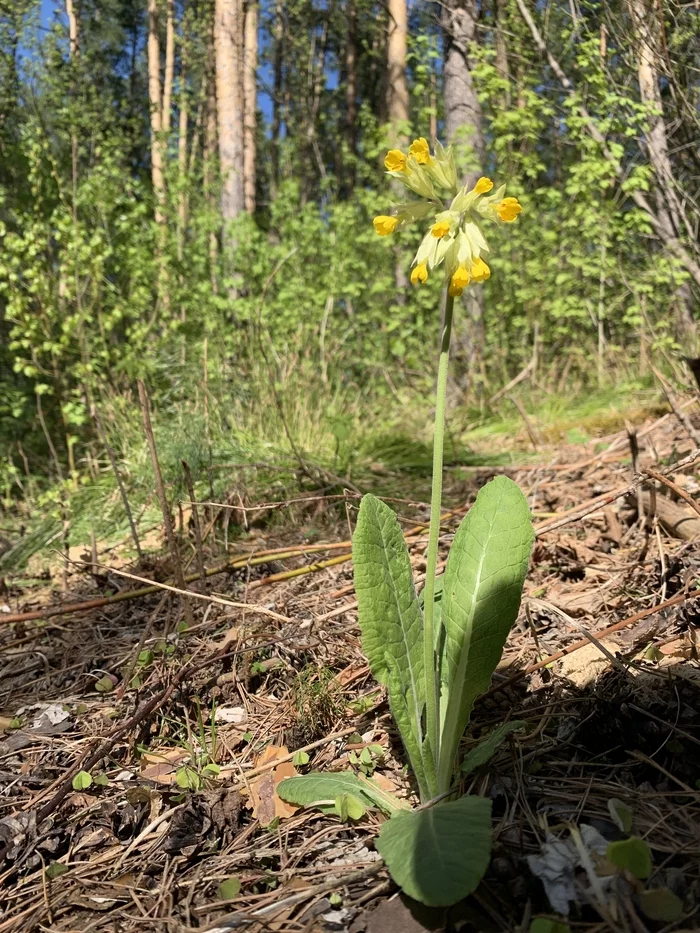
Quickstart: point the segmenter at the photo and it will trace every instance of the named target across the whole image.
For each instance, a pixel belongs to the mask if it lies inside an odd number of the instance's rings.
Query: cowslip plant
[[[472,188],[458,186],[453,153],[437,144],[433,155],[425,139],[414,140],[407,154],[391,149],[384,162],[388,172],[419,197],[397,206],[392,214],[375,217],[374,226],[380,236],[390,235],[399,225],[433,216],[433,221],[414,258],[411,279],[415,285],[425,281],[433,270],[444,263],[446,284],[437,385],[431,508],[425,587],[419,599],[416,593],[407,545],[394,511],[373,495],[363,497],[353,540],[353,563],[363,648],[374,677],[387,688],[390,707],[414,775],[421,802],[415,810],[380,788],[368,775],[314,773],[285,780],[278,787],[279,794],[293,804],[321,806],[332,813],[340,796],[356,810],[373,806],[389,817],[383,824],[376,845],[394,879],[410,897],[431,905],[450,905],[475,890],[489,863],[492,833],[490,800],[476,796],[458,796],[459,779],[487,762],[506,734],[524,725],[515,721],[502,724],[460,762],[458,750],[476,698],[488,687],[517,614],[533,539],[529,507],[517,484],[502,476],[485,485],[456,533],[442,579],[436,582],[440,519],[446,384],[454,300],[470,282],[481,282],[491,274],[483,257],[489,248],[482,228],[488,223],[511,223],[522,210],[516,199],[504,197],[505,185],[489,196],[494,183],[482,176]]]

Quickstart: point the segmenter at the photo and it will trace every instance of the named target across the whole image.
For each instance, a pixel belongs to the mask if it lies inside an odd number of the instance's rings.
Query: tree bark
[[[465,183],[473,184],[483,171],[486,157],[481,108],[472,79],[469,46],[475,37],[478,12],[476,0],[445,0],[442,10],[442,21],[444,48],[443,86],[445,113],[445,134],[447,142],[454,146],[458,170]],[[482,287],[468,289],[465,296],[467,315],[467,330],[457,334],[455,357],[465,376],[461,381],[461,388],[468,392],[477,374],[482,368],[485,339],[484,322],[484,300]]]
[[[482,111],[472,79],[468,45],[474,40],[478,13],[476,0],[445,0],[442,11],[442,24],[444,39],[444,75],[445,133],[447,141],[455,146],[458,168],[466,178],[479,176],[485,161],[485,147],[482,123]]]
[[[284,9],[283,0],[276,0],[275,9],[274,36],[273,94],[273,109],[271,125],[271,154],[270,197],[272,201],[276,198],[279,184],[280,172],[280,139],[283,90],[283,73],[285,38],[284,31]]]
[[[245,209],[243,174],[243,90],[242,73],[243,29],[242,0],[216,0],[214,33],[215,47],[219,158],[222,181],[221,210],[225,225],[236,219]]]
[[[406,71],[407,43],[407,13],[406,0],[389,0],[388,5],[389,18],[388,25],[387,68],[387,113],[393,143],[398,141],[401,134],[401,125],[409,120],[409,98]]]
[[[345,55],[346,88],[345,95],[345,132],[346,142],[349,158],[349,163],[345,172],[348,191],[351,193],[354,187],[356,174],[357,134],[357,19],[356,4],[355,0],[347,0],[347,29]]]
[[[163,206],[164,198],[164,184],[162,142],[160,60],[160,45],[158,31],[158,17],[157,0],[148,0],[148,33],[147,48],[148,70],[148,86],[150,113],[151,135],[151,169],[152,185],[155,202],[155,219],[160,225],[164,220]]]
[[[167,136],[171,127],[171,111],[172,91],[174,75],[174,0],[168,0],[167,5],[166,30],[165,64],[163,84],[163,92],[161,112],[161,129],[163,136],[163,145],[167,147]]]
[[[256,206],[256,128],[257,106],[258,4],[253,0],[248,0],[245,15],[245,52],[244,75],[244,186],[245,208],[248,213],[254,214]]]

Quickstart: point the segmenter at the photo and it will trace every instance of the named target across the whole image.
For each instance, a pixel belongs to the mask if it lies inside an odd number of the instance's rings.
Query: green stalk
[[[436,392],[432,485],[429,538],[424,596],[424,658],[426,693],[426,727],[434,762],[439,761],[439,673],[435,654],[434,609],[435,584],[440,526],[442,486],[445,409],[449,351],[453,316],[454,298],[446,294]]]

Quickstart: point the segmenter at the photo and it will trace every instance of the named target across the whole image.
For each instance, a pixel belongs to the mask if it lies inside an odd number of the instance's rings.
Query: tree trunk
[[[356,168],[357,140],[357,25],[356,4],[355,0],[347,0],[347,31],[345,53],[346,88],[345,127],[345,134],[349,160],[346,172],[346,180],[348,193],[352,193],[355,184]]]
[[[397,143],[402,133],[402,125],[409,121],[409,98],[406,73],[407,41],[407,13],[406,0],[389,0],[388,5],[389,16],[388,27],[387,66],[387,113],[392,141]]]
[[[257,106],[258,4],[253,0],[248,0],[245,16],[244,110],[244,186],[245,208],[248,213],[254,214],[256,206],[256,128]]]
[[[75,6],[73,0],[66,0],[65,4],[66,8],[66,14],[69,25],[69,47],[70,59],[74,58],[78,50],[79,37],[78,32],[78,23]]]
[[[481,108],[472,80],[469,56],[469,44],[474,40],[478,13],[476,0],[445,0],[442,11],[442,25],[444,37],[444,73],[445,133],[447,141],[456,147],[458,168],[465,178],[476,177],[482,170],[485,160],[485,149]]]
[[[215,48],[219,159],[222,182],[221,208],[224,224],[234,221],[245,209],[243,178],[243,104],[242,67],[243,33],[242,0],[215,0]]]
[[[445,0],[442,10],[442,23],[444,42],[444,66],[443,70],[446,141],[454,146],[458,171],[466,183],[473,184],[483,170],[486,157],[481,108],[472,79],[468,45],[474,40],[478,13],[476,0]],[[465,294],[467,313],[467,331],[461,336],[457,334],[456,361],[465,374],[460,386],[467,391],[482,368],[485,337],[484,328],[484,303],[482,286],[468,288]]]
[[[174,74],[174,0],[168,0],[167,7],[166,32],[165,67],[164,72],[162,106],[161,111],[161,129],[163,136],[163,145],[167,147],[167,136],[171,127],[171,105]]]
[[[270,185],[270,200],[274,200],[277,195],[280,176],[280,144],[281,116],[283,92],[283,71],[285,38],[284,29],[284,9],[283,0],[276,0],[275,8],[274,41],[273,90],[273,108],[271,126],[271,162]]]
[[[160,45],[158,31],[158,19],[157,0],[148,0],[148,33],[147,48],[148,70],[148,85],[151,131],[151,167],[152,185],[155,202],[155,219],[160,225],[164,220],[163,206],[164,198],[164,185],[162,143],[160,60]]]

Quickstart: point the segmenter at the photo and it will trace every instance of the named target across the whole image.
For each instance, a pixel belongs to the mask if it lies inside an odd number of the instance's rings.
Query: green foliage
[[[650,850],[646,842],[639,837],[630,837],[630,838],[610,843],[606,851],[606,857],[613,865],[630,873],[639,879],[647,879],[651,873],[652,867]]]
[[[419,810],[398,812],[382,826],[377,847],[394,879],[410,897],[432,906],[441,906],[454,904],[475,890],[489,863],[491,848],[491,801],[474,795],[465,797]]]
[[[353,542],[355,582],[364,650],[375,678],[387,685],[391,711],[400,732],[424,805],[439,797],[436,803],[414,811],[394,809],[392,817],[382,828],[377,845],[393,877],[409,895],[429,905],[452,904],[475,889],[489,861],[491,840],[490,802],[470,795],[449,802],[439,799],[451,793],[458,748],[476,696],[486,690],[519,607],[521,592],[534,536],[527,502],[517,485],[503,476],[484,486],[456,534],[441,587],[436,588],[441,610],[435,617],[434,669],[425,670],[423,609],[416,595],[406,543],[394,511],[373,495],[363,497]],[[353,776],[314,774],[283,780],[278,789],[282,797],[293,803],[318,806],[347,815],[345,805],[338,810],[338,794],[353,795]],[[511,721],[497,728],[468,755],[461,769],[465,775],[487,762],[507,735],[525,724]],[[438,746],[432,749],[426,726],[426,697],[429,690],[438,696]],[[356,794],[362,803],[388,809],[365,791]],[[374,765],[370,749],[364,749],[366,768]]]

